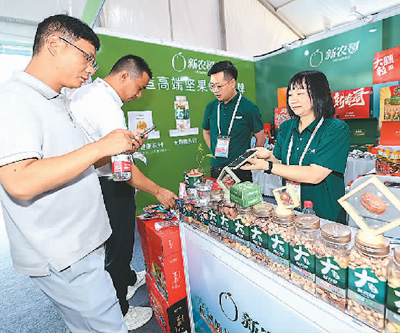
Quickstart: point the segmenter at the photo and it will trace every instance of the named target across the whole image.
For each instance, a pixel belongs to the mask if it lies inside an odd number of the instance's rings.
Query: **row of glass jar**
[[[349,314],[375,329],[382,330],[385,325],[385,308],[386,310],[387,332],[395,332],[400,326],[400,316],[396,304],[400,305],[400,250],[398,259],[391,262],[389,243],[386,239],[376,244],[376,238],[366,238],[362,231],[356,235],[353,247],[350,228],[336,223],[329,223],[320,227],[320,219],[314,215],[296,215],[291,211],[287,214],[279,214],[271,204],[264,203],[248,208],[242,208],[215,195],[205,208],[189,202],[184,205],[183,217],[186,222],[194,224],[215,238],[255,261],[308,292]]]

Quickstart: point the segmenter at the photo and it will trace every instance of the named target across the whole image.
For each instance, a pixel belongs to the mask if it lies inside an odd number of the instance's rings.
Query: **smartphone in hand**
[[[142,134],[138,135],[141,137],[139,138],[145,138],[143,137],[152,131],[156,128],[156,125],[154,125],[146,129],[145,130]]]
[[[228,167],[231,169],[237,169],[241,167],[242,165],[246,163],[247,159],[254,157],[254,156],[257,152],[257,149],[252,149],[247,151],[234,160],[228,164]]]

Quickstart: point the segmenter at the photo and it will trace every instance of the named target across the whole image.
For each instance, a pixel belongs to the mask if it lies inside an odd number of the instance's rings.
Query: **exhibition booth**
[[[400,37],[398,30],[400,15],[392,17],[282,52],[256,57],[238,57],[155,43],[101,28],[95,29],[102,43],[97,58],[100,68],[93,78],[106,76],[117,59],[124,55],[134,53],[144,58],[151,68],[153,76],[141,98],[122,106],[130,130],[144,129],[157,125],[139,151],[144,158],[135,161],[141,171],[154,182],[179,194],[176,210],[167,210],[156,203],[154,197],[146,193],[136,193],[137,224],[143,250],[149,299],[155,316],[164,332],[371,332],[400,332],[400,248],[395,250],[400,241],[400,203]],[[309,69],[323,72],[329,80],[337,118],[347,123],[350,130],[351,142],[344,179],[346,193],[341,203],[347,214],[347,226],[342,225],[302,212],[303,202],[296,202],[296,197],[279,177],[260,171],[252,171],[253,183],[237,182],[229,187],[209,177],[210,160],[204,157],[206,148],[202,126],[206,105],[215,98],[209,88],[208,71],[216,62],[229,59],[238,69],[237,90],[257,105],[262,116],[267,148],[272,149],[280,126],[289,116],[286,107],[286,89],[289,79],[297,72]],[[193,182],[188,179],[188,171],[194,169],[203,170],[202,176]],[[282,202],[282,193],[288,193],[290,205]],[[209,184],[206,196],[198,186]],[[374,194],[370,202],[361,196]],[[363,239],[360,230],[368,234]]]

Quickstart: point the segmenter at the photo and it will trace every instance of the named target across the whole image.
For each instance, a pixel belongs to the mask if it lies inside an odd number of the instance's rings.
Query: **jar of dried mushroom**
[[[290,279],[290,259],[289,242],[294,236],[295,231],[294,224],[294,214],[292,210],[285,210],[279,211],[275,210],[268,226],[268,242],[269,268],[282,277],[288,280]]]
[[[252,207],[253,209],[254,218],[253,223],[250,228],[250,237],[252,253],[252,258],[257,262],[263,265],[267,265],[269,260],[268,253],[268,225],[271,219],[271,215],[273,210],[273,205],[269,203],[263,202]]]
[[[228,243],[232,247],[236,247],[236,241],[234,241],[233,232],[234,234],[234,221],[238,215],[237,205],[235,203],[228,200],[225,200],[220,203],[220,217],[221,225],[220,229],[221,239],[224,243]]]
[[[384,319],[385,301],[387,285],[387,272],[389,261],[390,252],[389,241],[381,235],[376,235],[361,230],[356,234],[354,247],[351,251],[349,260],[348,299],[348,310],[349,314],[366,324],[378,330],[383,330],[385,324]]]
[[[391,333],[400,332],[400,246],[396,246],[393,251],[394,255],[392,261],[389,265],[388,272],[388,279],[386,305],[386,332]]]
[[[306,214],[302,214],[295,217],[295,230],[296,230],[294,238],[290,241],[290,257],[291,279],[293,283],[311,294],[315,294],[316,288],[315,277],[316,255],[316,251],[317,241],[319,240],[320,232],[320,219],[316,215]]]
[[[253,223],[254,217],[253,212],[251,207],[244,208],[237,205],[237,210],[238,214],[235,220],[233,220],[233,238],[236,242],[236,246],[235,249],[239,252],[247,257],[251,257],[250,238],[250,228]]]
[[[182,212],[183,220],[188,223],[192,223],[193,221],[193,208],[194,202],[190,201],[185,201],[184,206],[183,204]]]
[[[317,297],[334,306],[343,311],[346,311],[347,295],[348,266],[351,243],[351,231],[347,226],[336,223],[327,223],[321,227],[321,237],[318,243],[317,241],[316,258],[316,293]]]

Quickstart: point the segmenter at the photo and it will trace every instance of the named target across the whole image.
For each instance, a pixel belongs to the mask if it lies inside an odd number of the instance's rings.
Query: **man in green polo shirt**
[[[216,99],[207,105],[202,126],[203,128],[203,137],[211,152],[216,157],[211,159],[211,178],[217,178],[223,167],[227,165],[251,147],[250,146],[252,135],[256,138],[255,147],[263,147],[266,139],[263,130],[263,123],[261,119],[261,115],[256,105],[246,98],[235,88],[238,72],[234,65],[229,61],[221,61],[213,65],[209,71],[210,81],[209,87],[214,93]],[[252,181],[251,171],[239,170],[233,170],[242,181]]]

